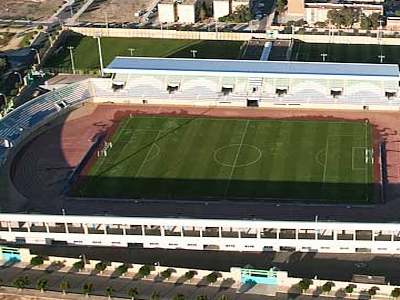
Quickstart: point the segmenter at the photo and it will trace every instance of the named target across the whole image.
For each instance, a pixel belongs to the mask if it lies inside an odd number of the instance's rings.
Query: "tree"
[[[394,288],[391,292],[390,296],[397,299],[400,295],[400,288]]]
[[[64,280],[60,283],[60,289],[62,292],[64,296],[69,289],[70,289],[70,285],[68,281]]]
[[[173,299],[174,300],[185,300],[185,296],[182,294],[178,294],[174,296]]]
[[[212,284],[216,282],[218,278],[218,275],[214,272],[211,273],[206,276],[206,281],[210,284]]]
[[[44,292],[45,289],[48,284],[48,278],[44,277],[42,278],[37,281],[37,285],[36,285],[38,290],[41,290],[39,291]]]
[[[206,20],[209,16],[209,11],[205,2],[203,2],[200,9],[199,14],[199,19],[202,21]]]
[[[42,26],[41,24],[37,26],[38,31],[39,30],[42,30],[43,28],[43,24]]]
[[[108,286],[106,289],[106,296],[109,298],[107,299],[111,299],[114,295],[115,293],[115,289],[111,286]]]
[[[339,28],[343,27],[342,26],[351,28],[354,24],[354,23],[358,22],[360,15],[360,11],[352,8],[350,8],[346,7],[338,10],[329,10],[327,14],[327,19],[328,19],[330,23],[335,25]]]
[[[95,269],[96,271],[101,273],[102,274],[107,267],[107,264],[103,262],[100,262],[95,265]]]
[[[322,292],[328,294],[331,290],[334,285],[332,282],[326,282],[322,287]]]
[[[368,291],[368,295],[369,294],[371,298],[376,295],[377,291],[378,289],[379,291],[379,288],[374,286],[375,287],[371,287]]]
[[[184,278],[190,282],[190,281],[195,275],[195,271],[191,270],[187,271],[184,275]]]
[[[350,295],[350,299],[351,298],[351,294],[353,293],[356,286],[351,284],[347,286],[346,286],[345,290],[344,288],[345,293]]]
[[[301,292],[303,292],[307,291],[312,283],[313,282],[309,279],[302,279],[297,285]]]
[[[143,277],[147,277],[150,274],[151,270],[150,266],[146,265],[142,266],[139,270],[139,275]]]
[[[159,300],[160,299],[160,295],[158,291],[154,291],[151,296],[151,300]]]
[[[73,268],[74,268],[80,271],[81,270],[84,268],[84,264],[85,265],[83,260],[80,260],[78,261],[73,264]]]
[[[30,284],[30,280],[28,276],[24,275],[26,276],[20,276],[13,280],[13,286],[19,289],[19,290],[23,290],[24,288]]]
[[[229,300],[229,296],[228,298],[226,295],[222,295],[217,299],[220,300]]]
[[[85,282],[84,286],[83,284],[83,292],[87,298],[89,295],[93,290],[93,284],[88,282]]]
[[[373,29],[377,29],[380,25],[380,21],[382,20],[382,16],[378,13],[374,13],[369,16],[369,17],[371,24],[371,25]]]
[[[134,299],[138,296],[139,292],[137,287],[132,287],[128,289],[127,292],[127,296],[131,298],[131,300],[136,300]]]
[[[196,299],[197,300],[208,300],[208,297],[205,295],[198,295]]]
[[[395,10],[394,15],[398,17],[400,17],[400,10]]]
[[[43,264],[44,262],[44,261],[43,257],[39,256],[34,256],[36,257],[32,257],[30,261],[30,264],[33,266],[39,266]]]
[[[253,16],[250,7],[246,5],[239,5],[235,10],[234,12],[228,15],[219,18],[219,21],[224,22],[244,23],[248,22],[253,19]]]
[[[369,17],[368,17],[364,15],[362,17],[361,15],[360,24],[360,28],[364,30],[368,30],[371,29],[372,25],[372,23]]]
[[[121,264],[123,265],[118,266],[116,270],[120,275],[121,275],[125,274],[128,270],[128,268],[126,264]]]
[[[277,0],[276,7],[276,12],[279,14],[283,14],[287,9],[287,2],[288,4],[287,0]]]
[[[163,277],[163,278],[167,280],[170,279],[171,275],[171,270],[168,269],[163,271],[159,274]]]

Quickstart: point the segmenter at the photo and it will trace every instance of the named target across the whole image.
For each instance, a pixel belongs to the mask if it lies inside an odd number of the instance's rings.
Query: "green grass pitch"
[[[372,168],[372,158],[367,152],[372,150],[371,127],[368,123],[358,122],[224,119],[153,117],[135,117],[125,119],[110,140],[114,144],[105,156],[100,156],[91,168],[87,175],[82,175],[71,193],[75,196],[125,198],[192,199],[273,200],[307,200],[327,202],[350,202],[365,203],[372,198],[373,173]]]
[[[291,54],[291,60],[303,61],[320,62],[322,61],[321,53],[327,54],[326,61],[329,62],[363,63],[380,63],[380,55],[385,56],[382,62],[387,63],[400,64],[400,46],[386,45],[377,45],[373,44],[369,45],[345,44],[329,44],[307,43],[296,41]]]
[[[191,58],[193,54],[189,50],[197,50],[196,58],[206,58],[237,59],[240,54],[243,42],[239,41],[218,41],[196,40],[170,39],[132,38],[113,38],[103,37],[101,40],[104,65],[108,65],[116,56],[131,56],[129,49],[135,49],[131,55],[141,57],[172,57]],[[63,43],[64,46],[59,53],[52,55],[46,62],[45,67],[71,69],[71,61],[68,46],[74,46],[74,52],[75,68],[83,70],[90,70],[99,69],[99,60],[97,40],[91,37],[85,37],[78,35],[70,35]]]

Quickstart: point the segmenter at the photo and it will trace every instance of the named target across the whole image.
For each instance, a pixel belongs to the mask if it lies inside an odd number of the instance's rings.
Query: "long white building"
[[[88,79],[45,94],[22,105],[0,120],[0,168],[6,168],[13,156],[29,135],[50,121],[87,102],[120,102],[125,103],[195,105],[210,106],[251,106],[272,107],[276,106],[355,109],[400,110],[400,99],[398,94],[399,72],[397,65],[380,65],[354,64],[238,61],[187,59],[116,58],[104,71],[113,74],[112,78]],[[90,211],[84,210],[80,216],[19,214],[0,213],[0,239],[18,243],[31,243],[50,244],[60,242],[75,245],[133,246],[158,248],[213,249],[239,251],[273,251],[336,252],[348,253],[361,252],[384,253],[400,253],[400,223],[325,222],[275,221],[246,219],[245,213],[240,219],[225,219],[221,211],[221,219],[204,219],[188,216],[142,217],[90,216]]]

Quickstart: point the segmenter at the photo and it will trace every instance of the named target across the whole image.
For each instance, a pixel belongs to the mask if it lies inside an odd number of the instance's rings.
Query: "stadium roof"
[[[388,79],[399,78],[399,70],[398,65],[392,64],[369,64],[335,63],[297,62],[290,61],[286,62],[260,61],[236,60],[195,59],[175,58],[146,58],[124,57],[117,57],[103,70],[107,73],[150,74],[164,74],[189,75],[240,76],[247,76],[270,77],[276,76],[289,77],[312,77],[327,78],[340,76],[349,78],[354,77],[363,77],[367,76],[371,79]]]

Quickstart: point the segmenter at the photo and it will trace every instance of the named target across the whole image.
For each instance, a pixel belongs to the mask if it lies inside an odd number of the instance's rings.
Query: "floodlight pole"
[[[383,63],[384,58],[385,60],[385,55],[380,55],[378,56],[380,59],[380,63]]]
[[[326,53],[322,53],[321,56],[324,63],[326,60],[326,58],[328,54]]]
[[[199,51],[197,50],[193,49],[189,51],[192,53],[193,58],[196,58],[196,53]]]
[[[382,35],[381,37],[382,33],[382,26],[383,20],[381,19],[378,21],[380,25],[379,27],[378,36],[378,40],[381,41]]]
[[[73,74],[75,74],[76,70],[75,69],[75,64],[74,60],[73,51],[74,47],[70,46],[66,47],[68,48],[70,52],[71,64]]]
[[[95,35],[94,38],[96,38],[98,42],[99,55],[100,63],[101,76],[104,77],[104,72],[102,52],[101,47],[101,43],[100,38],[101,40],[101,35],[97,34],[99,35]]]
[[[108,15],[106,11],[105,14],[105,22],[107,31],[107,35],[109,36],[109,32],[108,19]]]
[[[133,56],[133,52],[137,50],[134,48],[128,48],[128,51],[130,51],[130,56]]]

